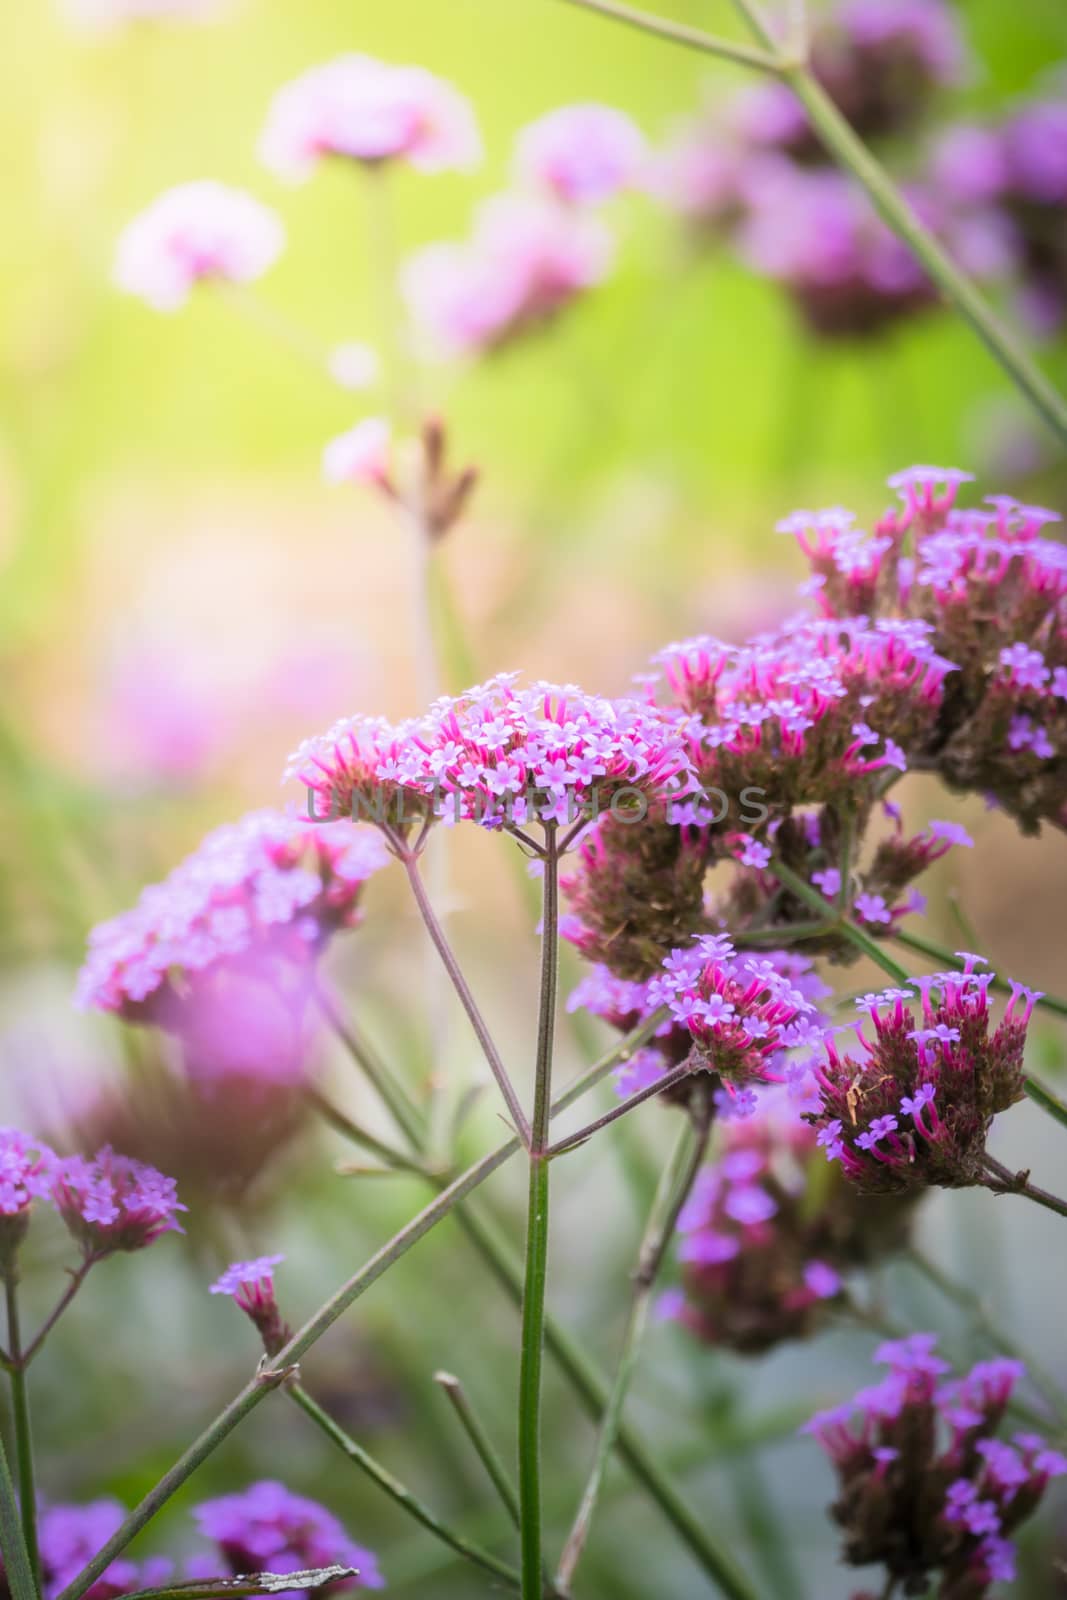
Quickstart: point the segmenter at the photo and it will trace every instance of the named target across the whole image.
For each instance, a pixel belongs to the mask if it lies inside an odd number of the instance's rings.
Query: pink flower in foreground
[[[505,193],[488,201],[480,210],[473,236],[468,242],[431,244],[409,259],[403,273],[403,291],[413,318],[429,340],[445,354],[465,354],[499,346],[519,333],[545,323],[586,290],[601,282],[611,266],[612,239],[599,222],[574,212],[547,197]]]
[[[116,1154],[107,1146],[91,1161],[76,1155],[59,1162],[52,1180],[52,1199],[63,1220],[88,1257],[98,1257],[118,1251],[133,1251],[146,1247],[168,1231],[183,1232],[176,1215],[187,1208],[177,1200],[175,1180],[140,1162]]]
[[[144,300],[156,310],[170,312],[182,307],[195,283],[211,280],[250,282],[263,274],[279,256],[285,239],[282,225],[273,211],[248,194],[210,179],[180,185],[163,193],[127,225],[118,242],[114,274],[118,287]]]
[[[210,1294],[231,1295],[238,1308],[245,1312],[259,1332],[268,1355],[275,1355],[290,1338],[290,1330],[281,1317],[274,1290],[274,1268],[284,1260],[284,1255],[276,1254],[231,1265],[210,1288]]]
[[[259,150],[265,165],[289,181],[305,181],[324,157],[337,156],[373,166],[398,157],[424,173],[475,166],[481,157],[481,144],[471,105],[452,85],[418,66],[398,66],[353,52],[309,70],[279,90],[272,102]]]
[[[628,114],[607,105],[588,103],[557,108],[523,129],[517,138],[516,167],[519,178],[548,188],[560,200],[577,204],[598,204],[635,183],[645,156],[645,138]]]
[[[117,1500],[101,1499],[80,1505],[52,1504],[41,1509],[38,1526],[43,1590],[46,1600],[54,1600],[73,1582],[124,1522],[128,1512]],[[112,1563],[86,1592],[85,1600],[110,1600],[148,1588],[160,1587],[173,1572],[173,1563],[164,1557],[149,1557],[142,1563],[136,1563],[123,1556]]]
[[[47,1146],[17,1128],[0,1128],[0,1217],[9,1218],[25,1215],[35,1199],[48,1198],[51,1188],[51,1176],[57,1157]]]
[[[274,1480],[264,1480],[251,1485],[247,1490],[201,1503],[192,1513],[202,1533],[216,1544],[233,1574],[265,1571],[285,1573],[337,1565],[353,1568],[358,1576],[344,1582],[344,1587],[378,1589],[385,1586],[374,1553],[353,1543],[338,1520],[318,1503],[296,1495]]]
[[[329,441],[324,450],[322,464],[323,476],[330,483],[352,482],[376,487],[386,485],[391,473],[392,436],[389,422],[383,418],[369,417],[356,424],[353,428]]]

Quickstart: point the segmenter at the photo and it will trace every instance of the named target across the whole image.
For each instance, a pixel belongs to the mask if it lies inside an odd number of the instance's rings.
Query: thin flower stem
[[[38,1589],[27,1549],[21,1516],[2,1435],[0,1433],[0,1554],[3,1558],[5,1585],[10,1588],[12,1600],[38,1600]]]
[[[549,1147],[547,1155],[550,1160],[583,1144],[597,1132],[613,1123],[640,1104],[660,1094],[692,1074],[694,1069],[686,1061],[667,1072],[660,1078],[636,1092],[610,1111],[586,1126]]]
[[[76,1295],[85,1281],[88,1274],[99,1258],[94,1256],[87,1256],[77,1269],[68,1269],[69,1275],[68,1285],[47,1318],[23,1353],[21,1363],[24,1369],[28,1367],[40,1350],[48,1336]]]
[[[1028,1098],[1063,1125],[1067,1127],[1067,1106],[1044,1086],[1032,1077],[1028,1076],[1024,1079],[1023,1087]]]
[[[1063,444],[1067,442],[1067,401],[1046,377],[1032,357],[998,316],[986,297],[958,266],[923,222],[880,162],[874,157],[818,81],[807,60],[780,61],[779,71],[805,108],[817,134],[835,161],[861,183],[882,219],[910,249],[932,279]],[[777,46],[773,29],[750,0],[735,0],[735,5],[762,46],[773,51]]]
[[[424,1176],[426,1171],[423,1162],[416,1156],[411,1156],[380,1139],[337,1107],[328,1097],[314,1087],[308,1087],[305,1091],[305,1097],[326,1123],[358,1146],[377,1156],[387,1167]]]
[[[565,2],[648,33],[740,65],[772,73],[782,71],[776,56],[768,52],[716,37],[689,26],[643,12],[614,0],[565,0]]]
[[[945,966],[949,965],[956,959],[954,953],[942,946],[915,934],[901,930],[890,935],[893,941],[929,957]],[[1042,995],[1035,1003],[1037,1007],[1067,1018],[1067,1002],[1054,996]],[[1011,985],[997,976],[990,985],[996,992],[1007,995],[1011,993]]]
[[[443,1391],[495,1489],[508,1516],[517,1530],[522,1520],[517,1492],[487,1430],[475,1411],[459,1378],[449,1372],[439,1371],[434,1374],[434,1380]]]
[[[522,1600],[539,1600],[542,1590],[541,1396],[549,1226],[549,1177],[548,1136],[551,1111],[551,1084],[558,981],[558,836],[556,823],[545,823],[541,971],[533,1104],[529,1144],[529,1181],[519,1383],[518,1440]]]
[[[985,1185],[994,1192],[1008,1194],[1013,1193],[1020,1194],[1041,1206],[1067,1218],[1067,1201],[1029,1182],[1028,1172],[1024,1171],[1016,1173],[985,1151],[983,1163],[989,1175]]]
[[[466,1560],[506,1582],[513,1588],[518,1588],[519,1575],[515,1568],[482,1548],[443,1522],[399,1480],[352,1438],[308,1393],[299,1382],[290,1382],[284,1386],[291,1398],[348,1460],[361,1470],[403,1510],[438,1539]]]
[[[435,913],[420,873],[417,858],[407,851],[402,858],[411,888],[430,937],[461,1002],[504,1099],[513,1123],[523,1144],[530,1148],[531,1128],[510,1078],[440,922]]]
[[[39,1582],[40,1562],[37,1535],[37,1514],[32,1431],[27,1376],[22,1348],[16,1276],[12,1268],[4,1279],[9,1354],[11,1359],[10,1380],[22,1527],[31,1572]]]
[[[992,1320],[982,1296],[966,1285],[959,1283],[913,1244],[905,1253],[905,1258],[941,1295],[966,1313],[972,1325],[995,1351],[1023,1361],[1032,1384],[1050,1410],[1057,1416],[1062,1425],[1067,1420],[1067,1396],[1053,1377],[1024,1349]]]
[[[287,1379],[293,1367],[369,1287],[452,1210],[524,1146],[513,1136],[452,1181],[359,1269],[314,1314],[272,1361],[260,1369],[222,1410],[150,1490],[82,1572],[75,1577],[55,1600],[78,1600],[199,1467],[274,1388]],[[649,1038],[665,1017],[661,1009],[583,1073],[552,1105],[553,1116],[570,1106],[604,1078],[611,1069]],[[10,1535],[4,1484],[4,1457],[0,1462],[0,1530],[5,1556]],[[13,1600],[36,1600],[31,1587],[17,1593],[17,1561],[8,1556],[7,1572],[13,1575]],[[748,1590],[726,1590],[733,1600],[753,1600]],[[15,1507],[18,1543],[25,1550]],[[703,1535],[699,1523],[692,1517],[694,1535]],[[649,1462],[648,1469],[654,1478],[656,1471]],[[15,1505],[12,1487],[10,1505]]]
[[[343,1016],[332,996],[319,985],[315,992],[315,999],[323,1015],[384,1104],[397,1126],[415,1150],[421,1150],[424,1142],[420,1109],[362,1032]]]
[[[640,1249],[620,1355],[608,1402],[602,1416],[593,1465],[557,1570],[556,1583],[561,1591],[569,1591],[591,1527],[641,1347],[656,1279],[685,1205],[706,1154],[713,1119],[705,1113],[699,1122],[687,1119],[662,1174]]]

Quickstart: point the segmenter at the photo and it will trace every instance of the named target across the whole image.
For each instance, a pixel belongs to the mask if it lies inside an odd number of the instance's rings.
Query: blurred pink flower
[[[622,189],[635,185],[647,149],[641,131],[627,114],[612,107],[592,102],[557,108],[523,129],[517,138],[516,165],[518,177],[549,189],[562,201],[580,204],[594,204],[607,200]]]
[[[143,21],[208,21],[228,8],[230,0],[60,0],[59,9],[64,18],[74,26],[88,31],[101,32],[112,30],[128,23]]]
[[[290,181],[307,180],[322,157],[334,155],[373,165],[395,158],[405,159],[422,172],[474,167],[481,157],[481,143],[471,105],[452,85],[418,66],[397,66],[354,52],[309,70],[276,92],[260,143],[261,160],[279,176]]]
[[[473,236],[468,242],[431,244],[408,260],[403,275],[403,288],[412,316],[429,340],[445,354],[463,354],[498,346],[520,332],[543,323],[583,292],[603,280],[612,262],[612,238],[605,228],[591,217],[578,215],[549,198],[507,192],[490,200],[480,209]]]
[[[182,184],[163,193],[126,226],[118,242],[114,275],[118,287],[139,297],[159,311],[172,312],[183,305],[196,282],[215,279],[247,283],[263,274],[279,256],[285,239],[282,225],[274,212],[247,193],[210,179]]]
[[[387,485],[391,470],[392,436],[389,422],[382,418],[370,417],[364,419],[345,433],[329,441],[324,450],[322,464],[323,476],[328,482],[336,484],[347,482],[374,486]]]

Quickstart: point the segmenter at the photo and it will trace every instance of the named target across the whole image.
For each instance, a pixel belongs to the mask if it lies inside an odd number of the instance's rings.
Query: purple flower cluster
[[[358,1576],[328,1589],[383,1589],[384,1581],[373,1552],[351,1541],[338,1519],[316,1502],[294,1494],[279,1482],[263,1479],[242,1492],[200,1503],[193,1513],[201,1533],[216,1545],[229,1571],[235,1575],[259,1571],[283,1574],[336,1565],[354,1568]],[[206,1557],[199,1563],[207,1576],[211,1564]],[[295,1596],[309,1592],[296,1590]]]
[[[245,1312],[259,1333],[268,1356],[276,1355],[288,1341],[291,1331],[282,1319],[275,1296],[274,1281],[274,1268],[284,1260],[284,1255],[275,1254],[231,1265],[210,1288],[209,1293],[230,1295],[238,1308]]]
[[[305,967],[332,931],[357,925],[364,883],[389,859],[377,834],[344,822],[326,828],[272,811],[260,811],[213,831],[163,883],[146,888],[135,908],[93,929],[77,989],[78,1004],[119,1012],[128,1020],[171,1022],[190,1002],[190,993],[224,968],[240,968],[243,963]]]
[[[594,102],[557,107],[521,131],[516,142],[516,175],[523,182],[546,190],[569,205],[598,205],[638,183],[643,173],[646,154],[645,138],[626,112]]]
[[[243,284],[259,277],[273,264],[283,248],[284,232],[276,214],[250,195],[217,182],[207,180],[183,184],[167,191],[127,225],[118,242],[114,275],[118,287],[141,298],[158,311],[171,312],[182,307],[196,283],[221,280]]]
[[[992,1584],[1014,1579],[1013,1535],[1038,1507],[1050,1479],[1067,1473],[1067,1460],[1035,1434],[1017,1432],[1009,1444],[996,1435],[1023,1368],[1018,1361],[999,1359],[980,1363],[961,1379],[950,1378],[948,1364],[935,1354],[936,1336],[919,1333],[881,1345],[874,1359],[889,1368],[888,1376],[844,1405],[816,1416],[805,1426],[828,1454],[839,1480],[839,1494],[830,1512],[843,1530],[843,1558],[850,1565],[881,1564],[904,1593],[925,1593],[936,1574],[938,1600],[982,1600]]]
[[[102,1499],[81,1505],[54,1504],[45,1506],[39,1511],[38,1528],[44,1598],[53,1600],[74,1580],[123,1523],[127,1514],[125,1507],[116,1500]],[[113,1600],[141,1589],[162,1585],[173,1574],[173,1563],[165,1557],[152,1557],[140,1563],[121,1557],[112,1563],[86,1592],[87,1600]]]
[[[825,1043],[825,1059],[816,1069],[821,1104],[811,1118],[829,1161],[840,1161],[846,1176],[867,1192],[897,1192],[930,1186],[958,1187],[982,1182],[986,1139],[994,1116],[1023,1097],[1023,1045],[1036,995],[1016,983],[999,1025],[992,1029],[988,993],[994,974],[975,970],[982,957],[965,955],[964,969],[912,980],[912,987],[921,997],[921,1016],[917,1019],[909,1008],[916,996],[907,988],[863,996],[858,1005],[874,1031],[873,1040],[865,1034],[863,1021],[856,1028],[862,1057],[840,1053],[832,1038]]]
[[[722,1124],[716,1161],[703,1169],[679,1220],[682,1287],[661,1297],[660,1312],[681,1322],[702,1341],[757,1355],[786,1340],[806,1337],[818,1329],[826,1307],[842,1294],[842,1273],[904,1243],[910,1209],[899,1200],[859,1201],[842,1181],[820,1184],[817,1168],[822,1161],[813,1132],[801,1118],[805,1081],[800,1076],[789,1090],[764,1095],[756,1112],[743,1120],[729,1119]]]
[[[183,1232],[177,1214],[188,1209],[177,1198],[175,1180],[140,1162],[118,1155],[107,1147],[91,1160],[76,1155],[57,1162],[51,1188],[51,1200],[87,1258],[98,1258],[112,1253],[134,1251],[148,1246],[166,1232]]]

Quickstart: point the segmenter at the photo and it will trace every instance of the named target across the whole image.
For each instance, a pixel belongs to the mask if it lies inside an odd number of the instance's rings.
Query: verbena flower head
[[[58,1504],[44,1506],[39,1511],[38,1529],[44,1600],[53,1600],[77,1577],[124,1522],[128,1513],[120,1501],[101,1499],[80,1505]],[[161,1586],[172,1574],[172,1562],[156,1556],[139,1564],[120,1556],[86,1591],[87,1600],[111,1600],[142,1589]]]
[[[210,1288],[209,1293],[231,1295],[236,1305],[247,1314],[260,1334],[267,1354],[272,1357],[282,1349],[290,1336],[290,1330],[283,1320],[276,1299],[274,1285],[274,1268],[284,1260],[284,1255],[276,1254],[232,1264]]]
[[[703,1169],[680,1217],[678,1258],[682,1269],[682,1292],[668,1295],[663,1309],[705,1342],[756,1355],[788,1339],[807,1337],[818,1329],[827,1308],[843,1293],[843,1274],[905,1243],[909,1213],[899,1200],[859,1201],[843,1181],[821,1182],[821,1155],[812,1130],[800,1119],[801,1100],[791,1089],[764,1093],[753,1115],[721,1123],[716,1160]]]
[[[424,173],[475,166],[481,157],[481,144],[471,105],[452,85],[419,66],[397,66],[354,52],[309,70],[276,93],[260,144],[261,159],[281,177],[295,181],[306,180],[325,157],[337,157],[373,167],[399,158]]]
[[[129,1020],[157,1021],[173,1027],[208,979],[246,963],[261,975],[264,963],[285,963],[304,968],[333,931],[355,926],[360,918],[359,902],[365,882],[389,859],[377,834],[345,822],[324,826],[271,811],[261,811],[214,830],[166,880],[145,890],[135,908],[94,928],[77,988],[78,1004],[120,1012]]]
[[[727,232],[742,214],[746,180],[747,156],[730,138],[713,106],[677,121],[665,141],[646,163],[645,188],[656,201],[687,223],[695,234],[715,239]]]
[[[200,1503],[192,1513],[202,1534],[216,1545],[233,1575],[262,1571],[281,1574],[336,1565],[354,1568],[359,1576],[335,1587],[377,1589],[386,1586],[373,1553],[350,1539],[338,1519],[317,1502],[292,1493],[279,1482],[264,1479],[241,1492]]]
[[[516,169],[519,178],[545,188],[562,201],[581,205],[601,203],[637,181],[645,156],[645,139],[631,117],[616,108],[591,102],[556,108],[522,130],[517,138]]]
[[[1023,1098],[1023,1050],[1035,995],[1016,984],[999,1025],[993,1028],[988,993],[994,974],[975,969],[982,958],[967,956],[962,970],[910,981],[921,998],[920,1016],[913,1013],[911,990],[893,989],[863,997],[858,1003],[863,1019],[856,1029],[861,1054],[853,1057],[828,1040],[825,1059],[817,1070],[821,1104],[812,1118],[828,1160],[840,1162],[846,1175],[866,1192],[896,1192],[930,1186],[958,1187],[982,1182],[985,1145],[993,1117]]]
[[[55,1153],[44,1143],[13,1127],[0,1128],[0,1278],[13,1271],[15,1257],[27,1229],[33,1204],[37,1199],[50,1199],[52,1175],[57,1161]]]
[[[981,1362],[960,1380],[951,1379],[949,1365],[936,1354],[936,1335],[921,1332],[880,1346],[874,1360],[889,1368],[887,1376],[844,1405],[816,1416],[805,1426],[831,1458],[840,1489],[830,1513],[843,1531],[843,1559],[852,1566],[883,1565],[905,1594],[925,1593],[936,1576],[938,1600],[982,1600],[992,1584],[1014,1579],[1013,1535],[1038,1507],[1050,1479],[1067,1473],[1067,1460],[1036,1435],[1015,1433],[1010,1443],[997,1437],[1005,1410],[1024,1369],[1018,1361],[1002,1359]]]
[[[324,478],[331,483],[358,483],[369,487],[390,489],[392,466],[392,429],[385,418],[369,417],[362,420],[349,430],[329,441],[323,452],[322,470]]]
[[[546,324],[583,293],[601,282],[610,268],[613,251],[611,236],[599,221],[544,195],[516,193],[493,197],[480,208],[472,237],[467,242],[431,244],[412,256],[405,265],[401,284],[412,317],[430,345],[443,355],[468,355],[496,348]]]
[[[791,974],[770,956],[737,953],[727,935],[700,935],[690,947],[672,952],[665,962],[662,973],[649,984],[649,997],[654,1005],[666,1005],[675,1021],[686,1029],[691,1037],[693,1065],[719,1075],[731,1087],[742,1087],[756,1081],[782,1082],[786,1051],[819,1038],[822,1029],[816,1008],[793,982]]]
[[[170,312],[183,306],[195,284],[208,281],[248,282],[261,276],[276,260],[284,244],[283,226],[274,212],[247,193],[210,179],[182,184],[163,193],[128,224],[119,239],[114,271],[118,287],[144,300],[156,310]]]
[[[177,1214],[188,1209],[178,1201],[175,1181],[153,1168],[104,1148],[91,1161],[77,1155],[59,1161],[52,1174],[51,1199],[71,1234],[78,1241],[86,1257],[99,1257],[118,1252],[132,1252],[146,1247],[168,1232],[183,1232]]]

